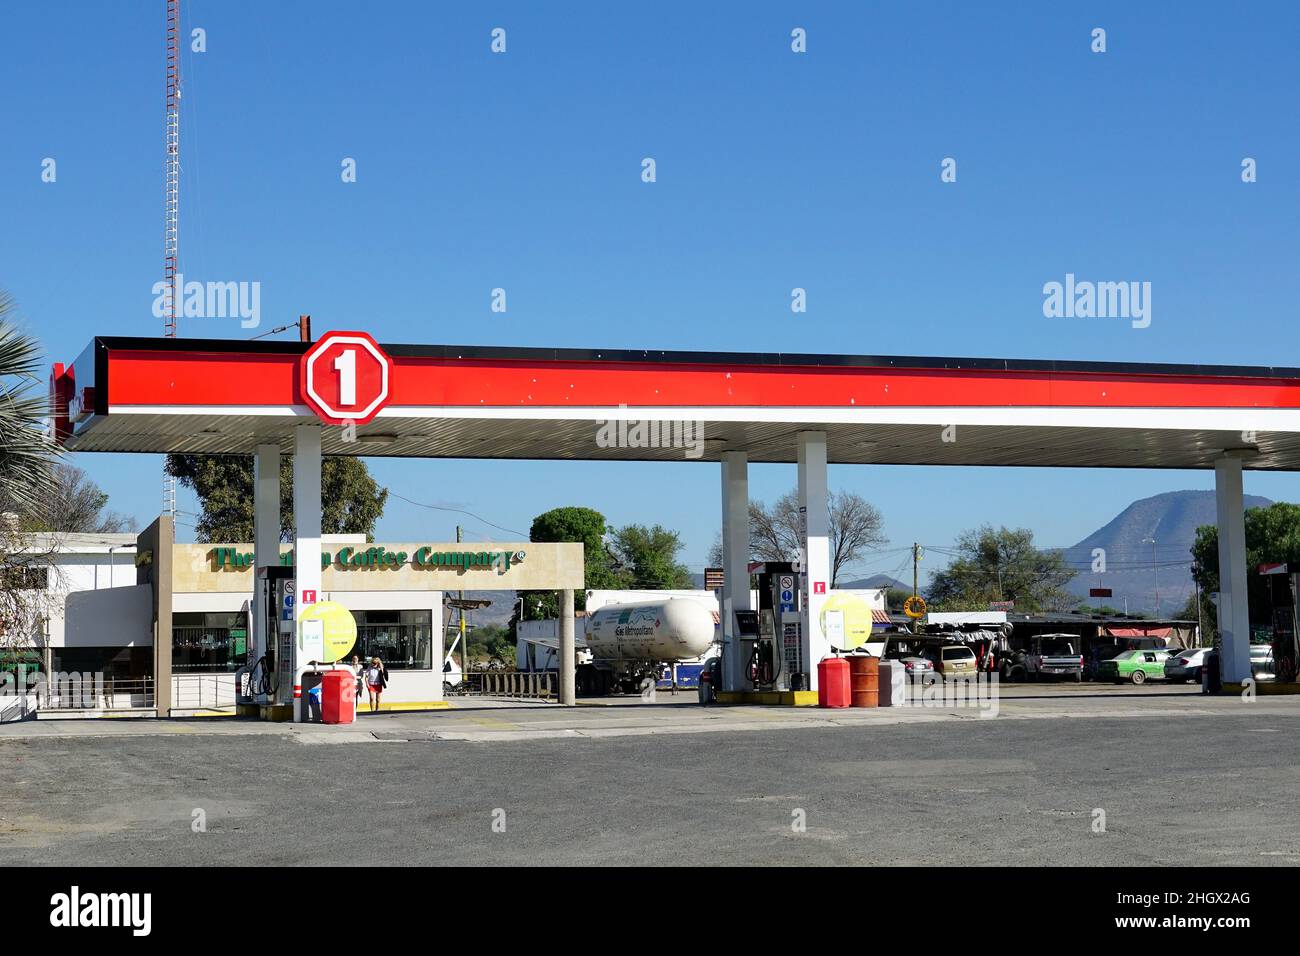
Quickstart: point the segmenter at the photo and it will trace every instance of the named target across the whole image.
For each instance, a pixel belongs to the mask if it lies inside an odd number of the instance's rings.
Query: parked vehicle
[[[1128,650],[1107,661],[1103,661],[1098,667],[1099,680],[1108,680],[1118,683],[1128,680],[1135,684],[1143,684],[1149,679],[1164,679],[1164,665],[1171,655],[1168,649]]]
[[[1046,634],[1033,637],[1024,659],[1025,670],[1030,680],[1040,680],[1050,676],[1062,679],[1072,679],[1076,682],[1082,681],[1083,658],[1077,646],[1078,637],[1071,634]]]
[[[925,657],[904,652],[897,647],[893,647],[884,655],[884,659],[898,662],[903,664],[906,675],[914,681],[918,680],[925,684],[932,683],[938,680],[933,663]]]
[[[1190,648],[1179,652],[1165,661],[1164,668],[1164,676],[1167,680],[1183,683],[1190,681],[1200,683],[1207,655],[1212,648]]]
[[[977,660],[974,653],[969,647],[962,645],[947,645],[941,647],[927,648],[925,654],[932,664],[935,671],[945,680],[960,677],[976,677],[978,669]]]

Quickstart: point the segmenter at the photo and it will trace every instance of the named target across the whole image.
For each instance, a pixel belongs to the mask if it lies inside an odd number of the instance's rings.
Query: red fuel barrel
[[[321,690],[322,722],[326,724],[349,724],[355,721],[355,677],[349,669],[334,669],[323,674]]]
[[[819,706],[832,708],[849,707],[851,702],[850,669],[848,661],[837,657],[828,657],[818,663],[818,698]]]
[[[851,707],[877,707],[879,703],[879,658],[862,655],[850,656]]]

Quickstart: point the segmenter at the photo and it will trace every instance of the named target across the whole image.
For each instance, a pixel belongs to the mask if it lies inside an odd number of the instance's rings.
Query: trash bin
[[[1222,689],[1220,655],[1218,649],[1213,649],[1206,654],[1202,668],[1202,693],[1207,695],[1220,693]]]
[[[853,655],[848,658],[850,665],[851,693],[851,706],[856,708],[865,707],[877,707],[879,703],[879,659],[873,656],[861,655]]]
[[[314,671],[306,671],[301,675],[300,686],[302,713],[302,719],[306,722],[320,722],[322,718],[321,673]]]
[[[818,663],[818,707],[838,708],[849,707],[851,703],[850,665],[847,660],[837,657],[828,657]]]
[[[721,677],[721,658],[715,657],[705,662],[698,675],[698,698],[700,704],[711,704],[717,702],[717,693],[720,689]]]
[[[327,724],[349,724],[355,721],[355,677],[349,669],[336,669],[323,674],[321,686],[321,712],[323,722]]]
[[[905,703],[906,691],[906,674],[905,665],[899,661],[881,660],[879,664],[879,707],[901,706]]]
[[[712,702],[712,681],[707,667],[699,672],[698,681],[698,695],[699,703],[704,704],[708,704]]]

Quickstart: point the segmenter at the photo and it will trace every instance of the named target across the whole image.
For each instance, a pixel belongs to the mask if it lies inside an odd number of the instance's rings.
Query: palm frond
[[[0,291],[0,500],[6,508],[28,511],[42,504],[55,488],[52,466],[61,451],[48,432],[49,398],[38,391],[41,351],[35,340],[18,329],[7,317],[13,312],[13,299]]]

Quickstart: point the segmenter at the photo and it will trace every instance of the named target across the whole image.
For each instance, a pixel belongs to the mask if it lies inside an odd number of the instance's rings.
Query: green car
[[[1101,662],[1098,668],[1098,680],[1109,680],[1120,683],[1127,679],[1136,684],[1141,684],[1150,679],[1164,679],[1164,663],[1172,655],[1169,650],[1158,649],[1156,650],[1132,650],[1123,652],[1112,659]]]

